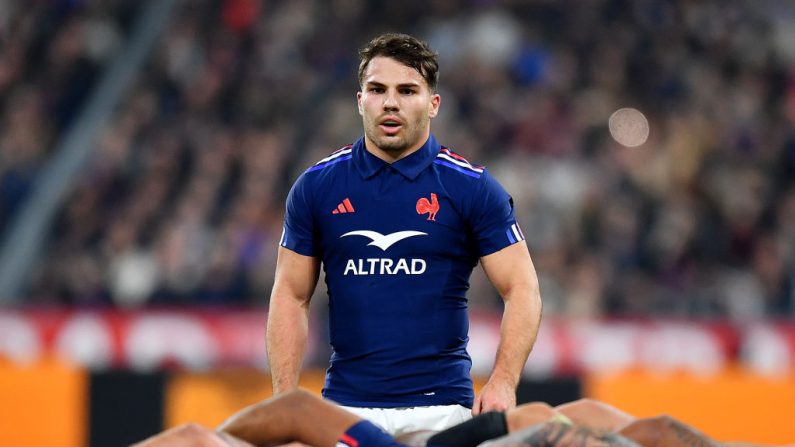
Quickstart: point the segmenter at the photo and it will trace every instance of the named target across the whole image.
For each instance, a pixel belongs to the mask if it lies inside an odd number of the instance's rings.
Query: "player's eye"
[[[382,93],[384,92],[384,88],[380,87],[370,87],[369,90],[370,92],[377,93]]]
[[[401,94],[408,95],[412,95],[416,92],[412,89],[401,89],[400,92]]]

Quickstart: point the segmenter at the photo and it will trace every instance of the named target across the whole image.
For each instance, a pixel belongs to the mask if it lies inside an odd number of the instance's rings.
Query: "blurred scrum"
[[[570,316],[643,315],[746,318],[792,314],[795,265],[795,40],[787,38],[795,27],[795,13],[787,2],[606,0],[578,1],[315,1],[185,1],[170,22],[131,91],[102,132],[92,157],[58,214],[21,303],[132,307],[197,304],[265,305],[269,294],[285,196],[290,182],[315,161],[356,138],[361,128],[355,106],[357,47],[377,33],[394,29],[422,36],[440,53],[442,109],[433,131],[457,151],[494,171],[511,193],[541,277],[545,314]],[[0,72],[0,231],[25,201],[54,145],[110,54],[121,47],[137,2],[119,1],[3,2],[0,18],[3,63]],[[621,148],[608,137],[607,117],[624,105],[642,109],[652,125],[649,140],[639,151]],[[475,277],[469,299],[474,309],[498,309],[501,302],[482,277]]]

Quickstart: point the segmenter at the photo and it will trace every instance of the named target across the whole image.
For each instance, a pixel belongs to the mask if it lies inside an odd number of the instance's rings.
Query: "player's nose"
[[[398,110],[399,107],[397,97],[397,92],[387,92],[384,96],[384,101],[383,106],[386,111]]]

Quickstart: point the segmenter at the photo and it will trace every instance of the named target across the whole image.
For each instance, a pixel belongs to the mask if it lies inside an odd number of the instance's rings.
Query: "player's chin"
[[[393,144],[395,144],[394,142],[400,142],[404,142],[405,139],[402,132],[394,132],[396,133],[388,132],[381,132],[380,138],[384,141],[386,141],[393,142]]]
[[[405,142],[402,138],[381,138],[377,146],[382,150],[386,152],[402,152],[408,147]]]

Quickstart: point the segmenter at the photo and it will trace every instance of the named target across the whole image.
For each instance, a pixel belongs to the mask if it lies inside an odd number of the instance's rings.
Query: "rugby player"
[[[167,431],[142,442],[134,447],[189,446],[224,447],[265,446],[296,442],[319,447],[380,447],[427,446],[474,447],[490,440],[491,447],[504,447],[516,445],[532,447],[646,446],[695,447],[754,446],[746,443],[719,443],[693,428],[669,416],[639,419],[606,404],[586,398],[553,408],[543,403],[526,404],[503,412],[486,412],[470,420],[440,432],[423,430],[392,437],[372,423],[312,394],[302,390],[294,390],[248,407],[232,416],[215,431],[193,424],[187,424]]]
[[[483,166],[476,165],[438,142],[429,129],[440,108],[437,55],[423,42],[405,34],[386,34],[375,38],[360,52],[358,105],[365,136],[324,158],[301,175],[289,192],[268,316],[267,347],[275,394],[295,389],[307,344],[309,302],[317,283],[321,263],[324,269],[329,299],[329,329],[332,354],[322,395],[377,423],[392,434],[424,428],[441,429],[488,410],[504,410],[515,406],[516,386],[537,334],[541,311],[538,281],[523,235],[516,220],[511,197]],[[468,352],[467,292],[470,273],[479,262],[505,303],[493,372],[476,398],[470,375],[471,361]]]

